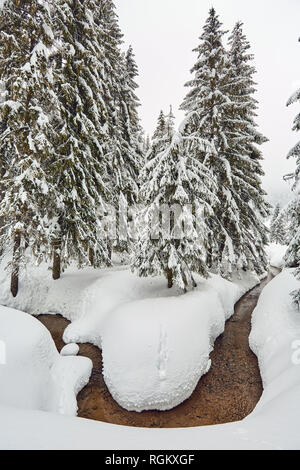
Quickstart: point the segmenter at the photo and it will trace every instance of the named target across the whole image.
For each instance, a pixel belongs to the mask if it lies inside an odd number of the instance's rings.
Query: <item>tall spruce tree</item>
[[[105,85],[103,98],[107,108],[108,116],[108,127],[109,139],[104,151],[106,166],[105,174],[111,190],[111,196],[109,203],[115,209],[119,223],[122,216],[119,211],[120,203],[123,207],[127,204],[131,205],[136,202],[138,191],[138,174],[142,165],[142,149],[139,143],[140,128],[137,110],[139,103],[135,93],[137,86],[135,79],[137,75],[137,69],[132,48],[124,55],[121,49],[123,35],[120,30],[113,0],[107,0],[104,2],[100,2],[99,21],[101,25],[103,50],[105,59],[103,63],[103,74]],[[114,245],[117,250],[128,251],[128,243],[121,240],[118,233]]]
[[[134,80],[137,71],[133,55],[130,51],[127,59],[122,53],[121,48],[123,35],[120,30],[113,0],[108,0],[100,2],[99,17],[102,33],[103,52],[105,59],[103,63],[103,76],[105,83],[103,99],[107,106],[109,139],[105,151],[108,181],[112,187],[112,202],[117,208],[121,192],[130,200],[137,194],[135,143],[131,140],[138,125],[137,108],[138,103],[134,91],[136,84]]]
[[[140,104],[139,99],[135,93],[138,87],[136,82],[136,78],[138,75],[138,69],[132,47],[130,45],[125,56],[125,75],[123,80],[121,80],[122,88],[122,92],[121,97],[123,98],[122,102],[123,116],[123,127],[125,130],[125,135],[129,146],[129,150],[133,153],[133,159],[132,170],[134,179],[137,180],[140,171],[143,165],[144,161],[143,141],[142,137],[144,132],[141,126],[138,111]],[[136,203],[137,195],[134,194],[129,197]]]
[[[230,64],[223,43],[224,32],[214,8],[211,8],[208,18],[204,26],[199,45],[194,51],[198,54],[198,58],[191,71],[194,75],[194,79],[185,84],[191,89],[185,98],[181,108],[186,112],[186,116],[181,126],[182,133],[190,140],[190,149],[196,159],[211,170],[215,176],[219,187],[218,194],[219,202],[214,208],[214,217],[209,220],[210,232],[215,234],[209,241],[209,248],[208,265],[222,271],[226,271],[227,266],[223,266],[229,258],[232,264],[235,260],[232,240],[224,225],[228,218],[228,223],[233,220],[232,226],[238,231],[238,221],[235,216],[237,212],[229,189],[232,185],[231,171],[226,154],[229,144],[230,137],[227,131],[228,109],[229,98],[227,88],[231,75]],[[198,142],[204,142],[203,151],[199,151]]]
[[[172,105],[170,105],[170,108],[169,113],[166,117],[166,128],[167,138],[172,137],[173,133],[174,135],[175,123],[175,117],[173,113]]]
[[[285,211],[280,209],[280,203],[275,206],[270,226],[270,241],[278,244],[285,245],[287,241],[287,216]]]
[[[60,278],[60,263],[67,264],[75,258],[80,266],[90,264],[95,267],[109,262],[106,243],[100,230],[98,213],[110,196],[109,189],[104,179],[105,165],[103,148],[109,139],[107,130],[108,114],[103,97],[104,92],[103,65],[104,52],[100,39],[102,35],[101,25],[95,19],[99,13],[99,2],[92,0],[59,0],[55,3],[54,14],[55,36],[57,50],[53,62],[56,92],[59,99],[60,113],[59,137],[57,142],[56,153],[51,163],[50,171],[60,190],[62,205],[54,208],[53,219],[56,222],[52,237],[54,252],[53,278]]]
[[[230,96],[234,105],[229,109],[232,118],[228,120],[229,130],[232,134],[233,139],[228,158],[232,169],[235,198],[240,216],[240,237],[239,244],[243,252],[243,259],[238,259],[238,250],[236,254],[239,265],[246,269],[253,269],[260,274],[266,269],[267,260],[264,248],[268,240],[264,220],[268,215],[271,207],[266,201],[261,179],[264,174],[261,163],[262,154],[258,146],[268,141],[257,129],[256,119],[258,103],[254,96],[256,91],[253,77],[256,71],[252,64],[254,56],[249,53],[250,45],[243,31],[243,23],[237,22],[229,39],[230,50],[229,55],[232,67],[232,84],[230,84]]]
[[[157,120],[157,124],[152,137],[151,141],[149,141],[149,147],[148,151],[146,155],[146,161],[152,158],[160,152],[160,151],[165,149],[167,145],[168,134],[167,123],[167,119],[163,111],[161,109]],[[173,128],[171,132],[175,131]],[[170,144],[170,138],[169,141]]]
[[[51,157],[55,153],[56,121],[55,117],[59,112],[54,94],[53,76],[49,63],[53,45],[53,30],[49,10],[50,5],[48,1],[41,2],[36,0],[24,1],[13,0],[5,2],[0,14],[0,73],[1,93],[0,116],[0,150],[4,175],[1,184],[4,197],[1,203],[0,214],[3,222],[2,231],[2,244],[13,249],[13,256],[11,264],[11,291],[13,296],[17,296],[19,271],[25,244],[29,243],[34,254],[39,257],[47,245],[48,239],[47,225],[48,205],[56,196],[56,190],[47,170]]]
[[[158,117],[156,128],[153,135],[152,140],[156,139],[160,139],[166,136],[166,118],[164,112],[161,110]]]
[[[119,175],[118,184],[114,186],[115,200],[115,205],[117,210],[118,226],[118,230],[117,239],[114,245],[114,249],[119,252],[126,261],[132,249],[128,228],[126,228],[127,222],[131,217],[131,207],[137,203],[139,184],[139,174],[143,165],[144,158],[141,138],[142,130],[138,114],[139,100],[135,93],[138,86],[135,80],[138,74],[138,70],[135,61],[132,47],[129,47],[127,53],[122,56],[123,62],[120,72],[118,92],[118,108],[119,116],[117,122],[120,126],[120,130],[118,139],[119,149],[116,155],[117,159],[115,163]]]
[[[272,243],[272,235],[274,223],[275,223],[279,215],[280,211],[280,205],[278,202],[275,207],[273,213],[270,225],[270,240]]]
[[[214,236],[209,240],[210,252],[207,264],[229,278],[234,269],[252,269],[259,273],[263,272],[266,261],[263,245],[267,242],[266,233],[260,218],[268,212],[259,178],[263,173],[257,162],[252,161],[260,155],[256,152],[254,157],[254,141],[258,143],[258,134],[250,138],[251,130],[255,134],[255,126],[253,122],[254,104],[249,95],[253,92],[249,68],[243,66],[249,57],[244,56],[246,45],[238,46],[236,39],[231,38],[232,50],[228,55],[223,44],[224,31],[215,10],[211,8],[200,39],[200,45],[195,50],[198,54],[198,59],[192,70],[195,78],[185,85],[191,88],[182,105],[182,109],[186,111],[186,116],[181,128],[185,136],[189,138],[196,158],[211,170],[217,181],[218,188],[214,216],[207,222]],[[196,144],[201,141],[207,144],[203,146],[204,151],[199,151]],[[250,102],[247,109],[248,97]]]

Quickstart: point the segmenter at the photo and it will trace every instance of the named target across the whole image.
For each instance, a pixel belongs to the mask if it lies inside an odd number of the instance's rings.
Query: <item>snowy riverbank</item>
[[[292,307],[289,294],[290,290],[299,286],[299,282],[293,276],[291,270],[285,270],[264,289],[253,316],[253,327],[251,335],[251,346],[258,356],[264,384],[264,393],[258,405],[252,414],[243,421],[224,425],[185,429],[142,429],[123,427],[36,411],[30,411],[0,406],[0,448],[71,449],[233,449],[300,449],[300,441],[298,429],[300,418],[299,400],[300,388],[299,350],[295,349],[300,340],[300,313]]]
[[[92,363],[88,358],[80,357],[62,357],[58,353],[53,340],[49,332],[38,320],[23,312],[0,306],[0,404],[14,406],[25,409],[49,411],[57,413],[77,416],[77,404],[76,397],[78,393],[88,382],[92,368]]]
[[[0,303],[23,309],[32,314],[49,313],[59,313],[72,322],[65,330],[64,339],[66,343],[77,343],[90,342],[103,350],[103,376],[113,398],[124,408],[131,411],[140,411],[153,409],[164,410],[171,409],[185,400],[191,395],[202,375],[208,371],[211,365],[209,357],[215,340],[224,330],[225,322],[234,313],[234,305],[242,295],[260,282],[256,275],[243,274],[243,278],[231,283],[213,274],[209,280],[198,278],[198,287],[193,291],[183,295],[175,288],[167,290],[165,278],[143,279],[137,277],[125,268],[104,269],[99,271],[88,269],[80,272],[71,270],[65,273],[60,281],[52,282],[50,272],[41,267],[30,269],[21,276],[19,295],[14,300],[9,293],[9,286],[6,274],[2,272],[0,279]]]

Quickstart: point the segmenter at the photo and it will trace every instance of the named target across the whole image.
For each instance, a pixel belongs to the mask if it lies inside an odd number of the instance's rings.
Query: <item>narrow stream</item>
[[[91,419],[120,425],[161,428],[188,427],[210,425],[238,421],[246,417],[252,412],[260,398],[263,390],[257,359],[249,347],[248,340],[251,329],[251,316],[262,290],[271,279],[278,274],[279,270],[272,268],[269,273],[268,277],[252,290],[242,297],[235,307],[235,314],[226,324],[224,333],[216,340],[214,350],[211,355],[212,366],[209,372],[201,378],[192,396],[186,401],[172,410],[164,412],[150,411],[140,413],[128,412],[120,407],[112,398],[104,382],[102,374],[102,354],[98,348],[89,344],[80,345],[80,355],[88,357],[93,361],[94,368],[89,383],[78,395],[78,416]],[[62,338],[63,332],[69,322],[60,316],[46,315],[41,315],[37,318],[50,330],[59,352],[64,345]]]

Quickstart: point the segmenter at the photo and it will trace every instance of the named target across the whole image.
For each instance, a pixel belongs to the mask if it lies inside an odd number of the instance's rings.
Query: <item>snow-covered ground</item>
[[[277,401],[277,414],[281,414],[283,419],[286,411],[293,412],[300,423],[300,406],[299,402],[300,392],[300,312],[292,302],[290,294],[292,290],[299,289],[299,282],[293,275],[293,269],[284,269],[263,291],[260,297],[257,308],[253,311],[252,322],[252,329],[249,340],[251,349],[257,355],[264,388],[264,394],[257,407],[256,412],[268,407],[273,407]],[[298,437],[300,445],[300,433],[298,432]]]
[[[284,261],[283,259],[288,247],[289,246],[274,243],[270,243],[267,247],[266,249],[269,261],[270,266],[272,266],[281,269],[284,265]]]
[[[76,395],[88,382],[91,373],[92,363],[88,358],[78,357],[62,357],[58,353],[53,340],[47,329],[36,319],[26,313],[9,308],[1,306],[0,311],[0,401],[1,405],[10,405],[26,409],[50,411],[70,415],[76,415],[77,411]]]
[[[258,356],[264,385],[264,393],[253,413],[243,421],[224,425],[182,429],[142,429],[111,425],[82,419],[56,415],[49,413],[12,408],[0,405],[0,447],[7,449],[77,449],[224,449],[300,449],[300,436],[299,432],[300,412],[299,400],[300,392],[300,313],[291,305],[290,290],[299,287],[299,282],[293,276],[292,270],[285,270],[264,289],[253,316],[253,326],[250,340],[251,346]]]
[[[300,314],[291,303],[290,291],[299,287],[300,282],[293,277],[293,270],[286,269],[264,289],[254,313],[250,344],[258,358],[264,385],[264,393],[253,413],[241,422],[223,425],[185,429],[141,429],[112,425],[41,411],[45,410],[73,414],[76,410],[76,394],[88,377],[91,365],[81,357],[63,357],[58,354],[47,330],[32,316],[3,307],[0,311],[0,339],[12,344],[6,352],[6,359],[13,357],[13,362],[2,365],[0,348],[0,448],[71,449],[283,449],[300,449],[300,435],[298,431],[300,419]],[[73,321],[64,334],[67,342],[91,341],[103,348],[105,378],[114,397],[125,407],[139,409],[155,404],[166,408],[190,395],[199,377],[210,365],[209,356],[215,337],[223,331],[225,320],[232,314],[235,301],[247,290],[257,283],[257,279],[250,278],[230,283],[216,276],[201,282],[196,290],[180,297],[177,291],[165,289],[165,279],[139,280],[125,268],[99,271],[67,272],[60,281],[53,283],[47,271],[39,268],[22,277],[19,296],[14,300],[4,292],[8,286],[4,273],[1,280],[1,301],[16,305],[24,303],[30,313],[41,313],[41,304],[45,313],[58,312]],[[75,355],[77,348],[73,343],[71,348]],[[189,385],[181,391],[180,385]]]
[[[226,320],[233,314],[235,304],[242,295],[260,281],[255,275],[244,274],[242,279],[229,282],[216,275],[207,280],[197,278],[198,288],[182,296],[176,288],[168,289],[164,278],[142,279],[131,273],[128,268],[105,269],[98,271],[87,269],[81,272],[71,270],[64,274],[61,280],[53,282],[48,271],[41,267],[31,269],[21,277],[19,295],[14,299],[10,296],[7,277],[4,273],[0,279],[0,303],[23,309],[32,314],[47,313],[60,313],[72,322],[65,330],[64,339],[66,343],[78,343],[89,342],[102,348],[103,360],[103,376],[110,392],[115,400],[124,408],[131,411],[155,410],[168,410],[179,404],[191,396],[201,376],[209,370],[211,363],[209,357],[215,340],[224,330]]]

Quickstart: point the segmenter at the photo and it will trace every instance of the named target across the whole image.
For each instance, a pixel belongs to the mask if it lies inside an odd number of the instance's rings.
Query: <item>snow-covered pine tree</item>
[[[143,137],[144,132],[141,126],[138,111],[140,105],[140,101],[135,92],[138,87],[136,82],[136,78],[138,75],[138,71],[132,46],[130,46],[127,51],[125,58],[125,74],[124,79],[120,81],[122,86],[121,91],[122,102],[121,111],[123,108],[123,126],[126,130],[125,133],[128,143],[133,154],[133,173],[136,180],[144,163],[144,155],[141,135]],[[134,194],[130,198],[136,202],[137,198]]]
[[[280,205],[281,204],[277,203],[274,209],[270,224],[270,238],[272,242],[272,228],[279,215],[280,211]]]
[[[156,139],[160,139],[166,136],[166,119],[163,111],[161,110],[157,121],[157,125],[153,135],[152,140]]]
[[[148,133],[147,135],[144,139],[144,143],[143,148],[144,152],[143,152],[145,156],[146,156],[150,148],[150,137]]]
[[[24,245],[29,243],[34,254],[39,258],[43,247],[49,242],[45,222],[56,191],[48,174],[47,167],[55,150],[53,145],[56,135],[55,120],[58,110],[53,93],[53,77],[49,63],[53,45],[53,33],[48,0],[42,2],[37,0],[25,1],[12,0],[5,2],[0,14],[0,83],[1,88],[0,111],[0,151],[4,176],[1,183],[1,189],[4,195],[0,209],[0,215],[3,222],[1,233],[2,245],[13,247],[13,256],[11,264],[11,291],[13,296],[17,296],[19,270],[21,265]]]
[[[57,0],[54,7],[54,20],[57,49],[53,64],[55,75],[56,93],[59,99],[61,121],[59,127],[59,138],[56,144],[56,152],[49,168],[53,178],[59,188],[63,205],[55,208],[53,219],[55,229],[52,237],[54,254],[53,278],[60,277],[60,258],[64,266],[74,259],[78,260],[79,266],[89,264],[95,267],[108,262],[107,244],[100,232],[98,212],[104,206],[104,201],[109,199],[109,190],[104,182],[105,172],[105,165],[103,148],[109,139],[107,128],[108,114],[103,97],[105,84],[103,73],[104,50],[100,40],[102,31],[97,19],[100,7],[97,0]]]
[[[105,79],[104,100],[106,104],[108,113],[108,122],[109,140],[105,150],[106,173],[111,190],[111,198],[110,203],[119,215],[119,201],[131,205],[136,202],[138,191],[138,174],[142,165],[142,149],[139,143],[141,129],[137,111],[139,103],[135,93],[137,86],[135,79],[137,75],[137,68],[131,47],[125,56],[121,51],[122,37],[113,0],[107,0],[100,3],[100,11],[99,20],[102,30],[102,40],[105,59],[103,63],[103,75]],[[127,250],[127,243],[122,241],[118,235],[114,245],[117,250]]]
[[[157,124],[152,137],[151,142],[149,140],[149,147],[148,151],[146,155],[146,160],[152,159],[154,157],[161,151],[166,149],[166,148],[170,142],[170,136],[172,136],[175,128],[169,129],[169,139],[168,136],[167,118],[161,109],[157,120]],[[172,125],[172,121],[168,126]]]
[[[211,170],[215,176],[218,184],[218,191],[219,203],[214,208],[214,215],[207,222],[210,227],[210,233],[214,233],[213,237],[208,236],[209,249],[208,264],[209,268],[219,269],[223,272],[229,270],[229,266],[224,265],[229,258],[229,264],[234,264],[235,259],[232,239],[224,226],[224,221],[232,224],[233,229],[238,233],[238,221],[236,217],[236,208],[232,199],[230,188],[232,184],[230,167],[226,154],[230,137],[227,131],[228,110],[227,105],[230,100],[226,88],[231,77],[230,64],[223,43],[224,31],[215,10],[211,8],[201,36],[199,46],[194,50],[198,55],[197,61],[191,71],[194,76],[193,80],[189,81],[186,86],[191,88],[180,107],[187,113],[180,127],[181,131],[190,142],[190,150],[193,154],[194,158]],[[199,152],[199,141],[203,150]]]
[[[172,105],[170,105],[170,108],[169,113],[166,117],[166,129],[167,137],[168,139],[172,137],[174,133],[175,125],[175,117],[173,113]]]
[[[268,241],[266,228],[263,221],[269,213],[271,207],[266,201],[261,179],[264,174],[261,163],[262,154],[258,146],[268,141],[258,130],[256,120],[258,103],[254,96],[256,91],[253,77],[257,70],[251,63],[255,57],[249,53],[250,45],[243,31],[243,22],[237,22],[229,39],[229,58],[231,63],[232,79],[228,89],[233,105],[229,105],[230,118],[228,122],[228,129],[232,137],[228,157],[231,166],[234,197],[239,213],[240,238],[239,244],[243,253],[242,257],[238,258],[238,245],[236,253],[238,265],[246,269],[254,270],[259,274],[263,272],[267,265],[267,260],[264,247]]]
[[[280,205],[279,203],[275,206],[270,226],[270,241],[278,244],[285,245],[287,240],[287,232],[286,215],[285,211],[280,209]]]
[[[284,259],[286,267],[295,268],[299,266],[298,253],[298,247],[297,242],[300,238],[300,234],[298,234],[299,227],[298,220],[300,223],[299,197],[298,192],[295,187],[296,193],[294,198],[289,204],[287,209],[288,229],[288,248]]]
[[[167,279],[169,288],[175,285],[185,291],[195,286],[193,271],[207,278],[206,256],[207,252],[206,235],[209,231],[203,215],[206,211],[212,212],[211,202],[214,198],[215,187],[209,172],[200,161],[188,152],[189,142],[179,133],[174,132],[174,117],[171,109],[167,119],[161,111],[148,159],[141,174],[142,185],[140,195],[145,208],[141,215],[142,221],[140,235],[135,252],[132,268],[142,277],[164,274]]]
[[[293,190],[296,194],[293,202],[289,208],[290,231],[289,236],[290,241],[289,244],[285,259],[286,266],[291,267],[298,267],[295,271],[295,276],[300,280],[300,196],[299,191],[300,169],[300,141],[289,151],[288,158],[296,157],[296,169],[294,173],[294,183]],[[298,89],[290,98],[287,103],[287,107],[295,103],[300,102],[300,89]],[[292,292],[293,302],[300,307],[300,289]],[[300,130],[300,113],[298,113],[294,121],[293,130],[298,131]]]
[[[244,135],[244,129],[247,125],[250,133],[250,119],[253,115],[253,101],[247,111],[245,106],[246,102],[238,102],[238,97],[241,93],[249,95],[253,92],[249,87],[249,77],[240,77],[241,72],[223,46],[224,31],[214,8],[211,8],[200,39],[200,45],[195,50],[198,54],[198,59],[192,70],[195,78],[185,85],[191,88],[182,105],[182,109],[186,111],[186,117],[181,127],[183,133],[190,141],[196,158],[211,170],[216,178],[218,186],[217,203],[214,208],[214,214],[207,223],[214,235],[209,241],[210,249],[208,260],[209,267],[216,269],[229,278],[233,269],[253,269],[259,273],[263,271],[266,261],[263,245],[267,242],[266,233],[259,215],[265,215],[265,204],[259,178],[262,173],[257,164],[251,162],[254,138]],[[199,140],[207,144],[202,146],[204,151],[199,152],[196,144]],[[253,176],[251,170],[259,173]],[[242,48],[240,55],[245,54]],[[246,60],[241,58],[242,63]]]
[[[134,56],[132,47],[130,46],[126,54],[122,55],[123,61],[118,91],[118,105],[120,132],[115,132],[115,137],[119,135],[118,140],[119,148],[121,151],[121,161],[116,161],[116,165],[119,176],[119,185],[114,187],[114,191],[115,197],[113,201],[117,212],[117,236],[114,246],[114,250],[120,254],[121,258],[124,262],[128,262],[133,249],[132,241],[132,235],[130,232],[130,225],[133,221],[133,211],[138,199],[139,181],[139,174],[143,166],[144,160],[144,133],[139,121],[138,109],[140,102],[135,92],[138,86],[135,80],[138,74],[138,71]],[[117,207],[117,197],[119,203]]]

